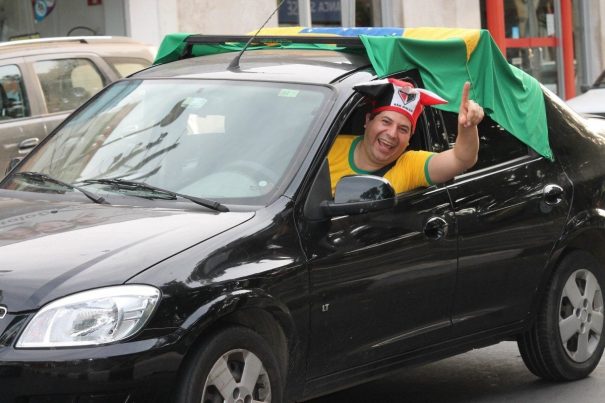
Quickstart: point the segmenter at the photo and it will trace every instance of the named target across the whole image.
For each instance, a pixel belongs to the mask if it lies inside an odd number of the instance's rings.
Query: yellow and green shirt
[[[408,191],[420,187],[431,185],[428,169],[428,162],[435,153],[424,151],[406,151],[401,155],[393,166],[382,176],[389,181],[397,193]],[[373,174],[373,172],[367,171],[360,169],[355,165],[354,158],[354,149],[363,136],[345,135],[339,135],[328,154],[332,191],[334,193],[336,185],[339,179],[346,175],[363,174]]]

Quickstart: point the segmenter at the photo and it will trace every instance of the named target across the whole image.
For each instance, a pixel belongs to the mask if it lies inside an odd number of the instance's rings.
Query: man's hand
[[[475,102],[469,99],[470,83],[466,82],[463,87],[461,102],[458,118],[458,132],[454,148],[440,153],[430,159],[428,169],[430,178],[433,183],[443,183],[462,173],[473,166],[476,162],[478,157],[479,141],[477,126],[482,120],[484,116],[483,108]]]
[[[459,112],[458,121],[459,125],[463,128],[469,128],[478,125],[482,120],[484,116],[484,112],[482,107],[478,104],[472,100],[469,100],[470,82],[465,82],[462,93],[462,97]]]

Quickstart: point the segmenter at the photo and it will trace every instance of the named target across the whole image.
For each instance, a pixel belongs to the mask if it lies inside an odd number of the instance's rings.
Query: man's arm
[[[475,102],[469,99],[470,82],[466,82],[463,87],[461,103],[458,118],[458,132],[454,148],[437,154],[429,161],[428,171],[430,178],[433,183],[442,183],[447,181],[458,175],[473,166],[477,161],[479,146],[479,139],[477,126],[482,120],[484,116],[483,108]]]

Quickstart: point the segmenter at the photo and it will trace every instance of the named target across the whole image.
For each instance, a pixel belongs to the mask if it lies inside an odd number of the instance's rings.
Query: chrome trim
[[[2,319],[6,316],[7,312],[7,308],[3,306],[0,306],[0,319]]]

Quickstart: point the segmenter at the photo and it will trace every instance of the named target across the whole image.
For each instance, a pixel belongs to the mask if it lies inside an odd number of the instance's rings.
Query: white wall
[[[174,32],[182,32],[212,34],[242,34],[258,29],[274,10],[277,4],[275,0],[125,0],[126,26],[127,35],[144,42],[158,46],[165,35]],[[275,14],[266,26],[277,26],[277,14]]]
[[[258,29],[274,10],[277,5],[276,0],[178,0],[178,12],[179,30],[184,32],[210,34],[244,34]],[[277,26],[277,12],[266,26],[273,27]]]
[[[109,35],[126,36],[126,16],[125,14],[126,10],[124,0],[104,0],[103,5],[105,9],[105,19],[104,23],[105,29],[105,33]]]
[[[177,17],[177,8],[178,4],[177,0],[125,0],[126,26],[127,35],[137,40],[153,45],[158,46],[163,38],[168,33],[182,31],[179,27]]]
[[[436,27],[481,28],[481,21],[479,0],[401,0],[403,7],[402,26],[406,28],[427,26]]]

